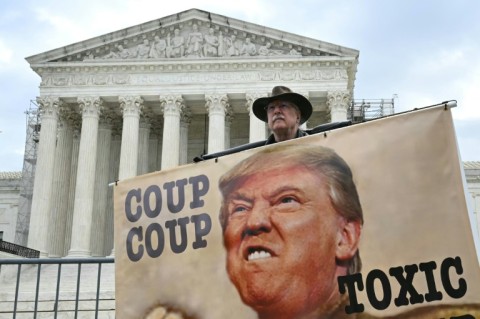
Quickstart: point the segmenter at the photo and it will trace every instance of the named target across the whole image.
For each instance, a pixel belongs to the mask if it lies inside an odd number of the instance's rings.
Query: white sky
[[[369,99],[390,98],[397,93],[396,111],[400,112],[453,99],[458,101],[458,107],[453,109],[455,124],[462,160],[480,160],[480,1],[474,0],[445,1],[441,0],[349,0],[298,0],[294,1],[274,0],[249,0],[237,1],[215,0],[181,0],[173,1],[151,0],[86,0],[78,1],[56,0],[0,0],[0,171],[22,171],[25,136],[26,110],[39,93],[40,78],[30,68],[25,58],[37,54],[189,9],[195,8],[359,50],[360,58],[355,89],[355,99]]]

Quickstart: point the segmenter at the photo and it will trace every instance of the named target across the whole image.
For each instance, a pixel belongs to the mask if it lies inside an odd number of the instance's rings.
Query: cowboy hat
[[[254,113],[257,118],[265,122],[268,122],[268,120],[266,108],[269,103],[276,100],[282,100],[290,102],[294,104],[299,108],[301,115],[300,121],[300,125],[308,120],[312,113],[312,106],[309,100],[302,95],[297,93],[292,92],[288,87],[282,86],[275,86],[272,90],[271,96],[259,98],[254,101],[252,108]]]

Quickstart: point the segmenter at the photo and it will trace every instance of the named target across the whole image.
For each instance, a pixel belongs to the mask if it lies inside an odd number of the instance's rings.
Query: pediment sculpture
[[[257,41],[261,38],[241,32],[234,32],[226,28],[216,28],[211,26],[201,29],[197,23],[193,23],[191,26],[180,28],[176,27],[171,31],[156,32],[149,37],[144,35],[142,39],[128,46],[129,41],[121,41],[109,46],[109,50],[95,54],[91,51],[86,54],[83,59],[85,61],[96,59],[160,59],[183,58],[204,58],[246,56],[257,56],[261,57],[272,56],[302,56],[300,47],[278,41],[271,40],[263,36],[261,41]],[[330,55],[327,53],[317,52],[317,55]],[[245,36],[239,36],[235,33],[239,33]]]

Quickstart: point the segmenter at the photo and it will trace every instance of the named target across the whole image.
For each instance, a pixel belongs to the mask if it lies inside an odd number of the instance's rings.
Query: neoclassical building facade
[[[306,125],[312,127],[322,123],[346,120],[348,108],[352,99],[359,51],[195,9],[176,14],[32,56],[27,58],[32,69],[41,77],[40,94],[37,100],[41,127],[37,149],[36,167],[30,216],[27,246],[40,251],[42,256],[58,257],[65,256],[80,257],[110,255],[113,245],[113,208],[109,183],[142,174],[191,162],[195,156],[219,151],[242,144],[266,139],[268,133],[265,124],[254,117],[250,107],[256,98],[268,95],[274,85],[285,85],[310,99],[314,107],[314,114]]]

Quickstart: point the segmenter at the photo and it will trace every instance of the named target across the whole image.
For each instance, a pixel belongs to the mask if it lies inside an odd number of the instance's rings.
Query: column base
[[[71,249],[66,257],[67,258],[77,258],[92,257],[91,255],[91,251],[87,250],[79,250]]]

